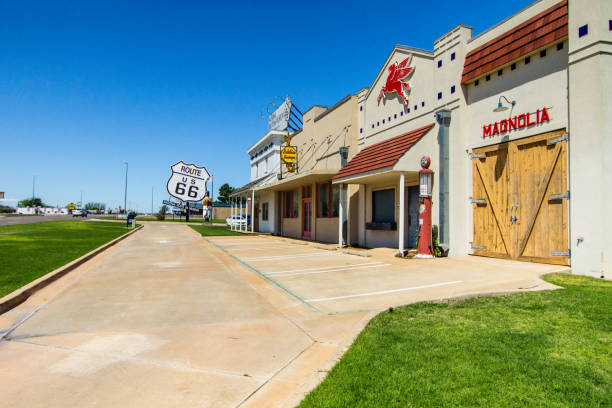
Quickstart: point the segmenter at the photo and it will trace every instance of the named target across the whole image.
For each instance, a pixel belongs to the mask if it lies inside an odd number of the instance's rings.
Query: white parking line
[[[462,283],[462,281],[454,281],[450,282],[446,282],[428,285],[399,289],[375,292],[371,292],[367,293],[351,295],[342,296],[325,298],[311,299],[306,300],[306,302],[319,302],[337,300],[350,298],[380,295],[416,290],[420,289],[424,289],[443,286],[455,284]]]
[[[284,274],[274,275],[273,278],[280,277],[288,277],[301,275],[318,274],[334,272],[342,271],[345,272],[349,272],[355,270],[374,268],[377,268],[386,266],[390,266],[392,264],[381,264],[377,265],[374,265],[358,267],[347,268],[318,271],[307,272],[303,272]]]
[[[338,253],[330,253],[327,251],[324,253],[310,253],[302,254],[304,253],[282,255],[278,256],[272,256],[253,258],[245,258],[241,260],[245,261],[249,261],[268,260],[274,260],[286,258],[306,257],[321,256],[338,256]]]
[[[381,264],[381,262],[370,262],[366,263],[347,265],[339,265],[324,267],[319,267],[300,269],[277,271],[266,273],[266,275],[270,275],[290,273],[299,272],[312,271],[316,271],[329,269],[342,268],[348,268],[357,266],[370,265],[374,265]]]

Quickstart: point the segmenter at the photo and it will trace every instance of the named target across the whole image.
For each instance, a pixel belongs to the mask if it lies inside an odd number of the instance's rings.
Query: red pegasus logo
[[[410,90],[410,85],[406,82],[402,82],[407,80],[409,76],[413,73],[415,67],[409,67],[412,57],[413,56],[409,56],[398,64],[397,62],[389,66],[389,73],[386,82],[382,87],[378,97],[378,102],[386,95],[384,94],[396,92],[402,99],[405,106],[408,102],[408,94]]]

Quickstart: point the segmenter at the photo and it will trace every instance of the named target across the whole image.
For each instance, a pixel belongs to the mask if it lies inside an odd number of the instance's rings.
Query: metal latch
[[[548,141],[548,145],[551,145],[562,141],[570,139],[569,138],[569,133],[566,133],[564,136],[554,139]]]
[[[564,194],[555,194],[550,196],[549,201],[554,200],[556,200],[566,198],[570,199],[570,195],[569,191]]]
[[[476,249],[483,250],[486,248],[483,246],[474,245],[471,241],[470,244],[471,249]]]
[[[469,158],[471,159],[478,158],[484,158],[484,155],[482,154],[469,154]]]
[[[566,252],[552,252],[552,256],[565,256],[570,257],[571,251],[569,250]]]
[[[473,204],[485,204],[486,202],[486,200],[482,199],[472,199],[469,201]]]

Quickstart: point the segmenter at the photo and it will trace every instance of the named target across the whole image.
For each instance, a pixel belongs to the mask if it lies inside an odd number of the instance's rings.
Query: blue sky
[[[36,175],[36,195],[52,205],[78,201],[82,190],[83,201],[101,201],[112,207],[123,204],[124,160],[129,162],[128,207],[149,212],[153,187],[156,210],[166,196],[165,187],[170,165],[179,160],[205,165],[215,178],[215,189],[224,181],[237,187],[249,181],[248,147],[267,132],[267,121],[259,116],[270,103],[289,94],[302,111],[315,104],[331,106],[346,95],[370,85],[395,43],[432,50],[434,40],[460,23],[473,26],[476,35],[530,3],[522,0],[511,2],[468,2],[446,1],[422,2],[261,2],[113,1],[95,2],[33,1],[3,2],[0,8],[0,189],[9,197],[22,199],[32,195],[32,177]]]

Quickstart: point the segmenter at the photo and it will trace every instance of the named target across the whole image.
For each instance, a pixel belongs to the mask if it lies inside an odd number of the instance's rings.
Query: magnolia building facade
[[[420,157],[430,156],[435,177],[433,192],[433,223],[439,227],[439,239],[450,255],[469,254],[573,266],[574,273],[602,276],[611,268],[612,246],[605,238],[605,231],[612,230],[612,170],[607,158],[612,152],[612,2],[595,0],[542,1],[534,3],[476,37],[469,26],[460,25],[434,42],[433,52],[396,45],[382,67],[372,85],[359,93],[359,152],[333,179],[333,184],[358,186],[357,203],[358,231],[356,244],[367,247],[394,246],[401,250],[413,246],[418,233]]]

